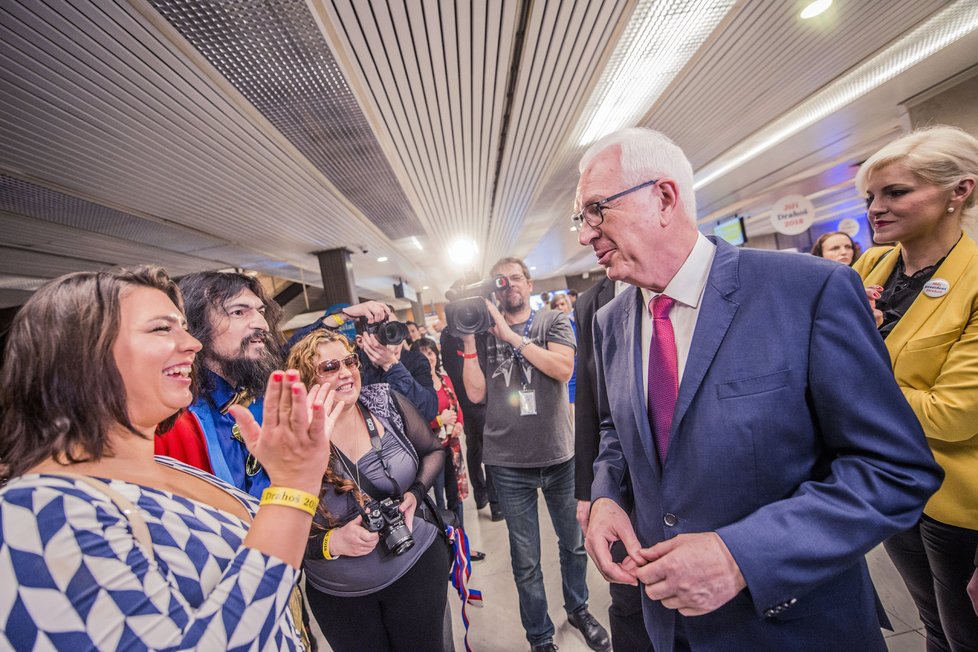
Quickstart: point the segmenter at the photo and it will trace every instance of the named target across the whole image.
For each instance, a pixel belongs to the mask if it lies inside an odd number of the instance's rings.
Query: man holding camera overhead
[[[517,258],[502,258],[491,269],[492,276],[505,276],[509,283],[494,293],[502,312],[487,300],[486,306],[493,323],[488,333],[485,369],[479,361],[474,334],[463,335],[463,376],[465,391],[473,403],[486,402],[487,415],[484,433],[484,462],[491,470],[499,502],[508,527],[513,571],[519,597],[522,624],[534,652],[547,652],[557,649],[553,643],[554,625],[549,616],[540,560],[540,537],[537,507],[538,491],[542,491],[558,538],[564,603],[570,623],[582,632],[588,645],[597,651],[611,648],[607,632],[588,611],[586,578],[587,556],[575,517],[573,435],[566,385],[574,369],[575,338],[568,317],[560,311],[532,311],[529,301],[532,284],[527,266]]]

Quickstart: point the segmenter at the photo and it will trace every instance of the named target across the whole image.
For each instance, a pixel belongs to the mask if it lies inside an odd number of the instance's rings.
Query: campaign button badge
[[[933,298],[937,298],[946,294],[949,290],[949,284],[947,280],[940,278],[934,278],[926,283],[923,289],[923,293],[927,296]]]

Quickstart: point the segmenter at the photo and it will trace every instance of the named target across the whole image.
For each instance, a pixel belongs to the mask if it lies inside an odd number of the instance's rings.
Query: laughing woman
[[[891,358],[896,379],[920,421],[935,457],[945,471],[945,482],[928,503],[916,528],[887,540],[886,548],[912,595],[927,631],[928,652],[978,651],[978,619],[967,595],[968,582],[973,573],[978,535],[978,246],[962,229],[963,220],[975,218],[975,186],[978,175],[978,140],[957,128],[937,127],[916,131],[884,147],[864,163],[856,178],[857,188],[866,195],[875,242],[896,244],[867,251],[855,265],[875,300],[877,320]]]
[[[235,412],[249,446],[271,476],[275,490],[260,503],[215,477],[167,458],[154,458],[154,431],[191,402],[190,369],[201,344],[187,332],[179,290],[160,267],[141,270],[68,274],[45,285],[23,306],[11,326],[0,383],[0,628],[0,648],[96,650],[193,649],[302,650],[301,622],[293,616],[296,582],[327,453],[332,420],[338,412],[321,388],[311,394],[311,410],[297,373],[275,372],[267,387],[263,427],[259,428],[244,408]]]

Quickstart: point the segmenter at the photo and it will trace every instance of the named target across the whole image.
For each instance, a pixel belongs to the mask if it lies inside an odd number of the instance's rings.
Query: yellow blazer
[[[968,235],[964,234],[934,274],[931,280],[942,279],[949,284],[949,291],[941,297],[928,297],[922,291],[885,340],[897,382],[920,421],[936,459],[946,472],[944,483],[927,504],[924,513],[938,521],[971,529],[978,529],[978,246]],[[871,248],[853,266],[867,285],[883,285],[894,269],[901,251],[901,246]]]

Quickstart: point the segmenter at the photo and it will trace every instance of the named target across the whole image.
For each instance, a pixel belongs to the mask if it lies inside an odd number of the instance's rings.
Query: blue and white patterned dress
[[[219,509],[164,491],[115,479],[109,485],[139,507],[148,526],[154,549],[150,555],[134,538],[128,519],[107,496],[86,484],[55,475],[31,474],[14,479],[0,491],[0,649],[27,650],[302,650],[302,643],[288,606],[299,572],[284,562],[242,545],[249,524]],[[212,476],[162,456],[156,460],[206,480],[238,498],[254,516],[258,506],[257,500]]]

